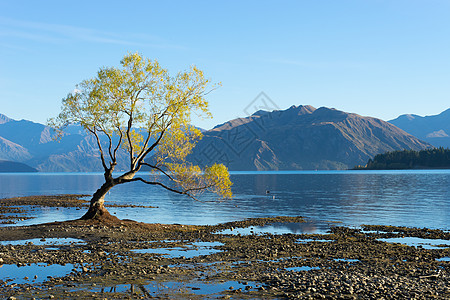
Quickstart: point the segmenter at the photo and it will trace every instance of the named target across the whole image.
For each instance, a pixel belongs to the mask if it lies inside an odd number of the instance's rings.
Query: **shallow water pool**
[[[377,239],[377,240],[390,243],[398,243],[403,244],[409,246],[421,247],[425,249],[439,249],[443,248],[440,246],[449,247],[450,247],[450,240],[434,239],[429,239],[414,237],[401,237],[399,238],[383,238]]]
[[[73,264],[59,265],[56,264],[48,265],[44,263],[37,263],[24,266],[19,266],[12,264],[0,265],[0,280],[7,282],[11,282],[16,284],[33,283],[41,283],[47,280],[48,276],[55,277],[62,277],[68,275],[74,269],[76,269]]]
[[[223,243],[217,242],[195,242],[193,243],[187,244],[182,247],[163,248],[159,248],[139,249],[133,250],[134,253],[147,253],[160,254],[170,258],[181,258],[179,257],[191,258],[204,255],[209,255],[220,252],[221,250],[213,248],[215,247],[224,245]]]

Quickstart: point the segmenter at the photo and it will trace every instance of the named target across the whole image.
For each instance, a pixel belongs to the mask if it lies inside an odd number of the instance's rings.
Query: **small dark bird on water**
[[[266,190],[266,194],[270,194],[270,191],[268,190]]]

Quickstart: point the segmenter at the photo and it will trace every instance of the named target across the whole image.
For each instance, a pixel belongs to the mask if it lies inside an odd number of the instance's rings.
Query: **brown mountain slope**
[[[233,170],[263,170],[330,169],[347,169],[359,164],[365,164],[368,159],[379,153],[402,149],[411,149],[418,150],[427,148],[431,145],[420,140],[392,125],[381,120],[369,117],[363,117],[358,115],[324,107],[316,109],[311,106],[294,106],[283,111],[264,112],[260,111],[246,118],[232,120],[204,133],[204,138],[199,142],[190,158],[193,162],[203,165],[209,165],[215,162],[223,163]]]

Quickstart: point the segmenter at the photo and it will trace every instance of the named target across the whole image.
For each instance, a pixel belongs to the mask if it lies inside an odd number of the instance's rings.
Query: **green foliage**
[[[49,120],[48,124],[60,132],[69,124],[79,124],[96,138],[107,183],[112,186],[131,181],[140,181],[150,184],[159,185],[171,191],[193,197],[200,191],[209,190],[225,197],[231,197],[231,184],[228,171],[224,165],[216,165],[203,170],[184,161],[202,135],[198,129],[190,125],[192,112],[204,117],[211,117],[205,95],[215,88],[199,69],[194,66],[185,71],[172,76],[154,60],[147,59],[136,53],[129,53],[122,59],[120,68],[110,67],[101,68],[94,78],[82,81],[75,90],[62,100],[62,110],[58,117]],[[119,158],[118,151],[124,151],[128,154],[129,170],[114,179],[113,172]],[[154,175],[149,179],[142,178],[136,174],[144,165],[162,178]]]
[[[450,149],[441,148],[435,148],[418,151],[409,150],[395,151],[377,155],[372,159],[369,160],[366,166],[356,166],[355,169],[413,169],[436,168],[450,168]]]

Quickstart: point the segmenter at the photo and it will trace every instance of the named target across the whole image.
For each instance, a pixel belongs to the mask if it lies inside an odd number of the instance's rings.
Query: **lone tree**
[[[104,171],[104,183],[91,197],[89,210],[81,219],[105,218],[110,216],[104,205],[105,194],[116,185],[137,181],[163,188],[172,192],[195,198],[198,193],[207,190],[216,193],[225,198],[231,197],[231,183],[227,168],[221,164],[215,164],[203,169],[186,161],[186,157],[192,150],[196,142],[202,135],[198,129],[190,125],[192,112],[204,116],[211,117],[205,95],[215,88],[204,76],[202,71],[193,66],[188,70],[172,76],[156,62],[143,57],[137,53],[128,54],[122,59],[120,68],[100,68],[96,77],[82,82],[62,100],[62,110],[56,118],[50,119],[48,123],[61,134],[65,127],[70,124],[78,124],[95,137]],[[128,168],[118,177],[113,175],[119,159],[125,158]],[[144,166],[151,171],[153,176],[144,177],[137,173]]]

